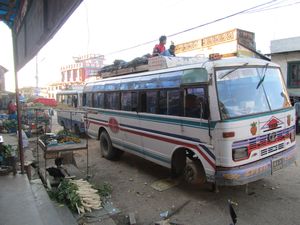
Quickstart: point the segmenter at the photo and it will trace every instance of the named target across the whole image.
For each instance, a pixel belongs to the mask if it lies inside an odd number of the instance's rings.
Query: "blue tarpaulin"
[[[22,1],[23,3],[23,0],[0,0],[0,21],[2,21],[8,25],[11,29],[13,27],[15,19],[19,12],[20,6],[20,2]]]

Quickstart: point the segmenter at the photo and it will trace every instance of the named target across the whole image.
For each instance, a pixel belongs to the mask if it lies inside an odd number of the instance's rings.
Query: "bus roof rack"
[[[133,67],[124,68],[116,66],[111,66],[111,70],[107,72],[103,72],[99,71],[98,74],[99,75],[103,78],[105,78],[117,76],[141,72],[158,70],[170,68],[187,65],[195,64],[204,62],[206,59],[198,57],[171,57],[161,56],[158,56],[154,57],[148,58],[148,63],[146,64],[140,65]]]

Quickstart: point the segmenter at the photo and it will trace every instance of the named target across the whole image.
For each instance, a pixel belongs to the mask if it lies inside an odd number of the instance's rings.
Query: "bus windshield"
[[[267,63],[265,67],[246,67],[243,65],[239,68],[229,68],[217,70],[216,74],[219,105],[222,119],[226,119],[253,114],[267,112],[289,107],[291,106],[279,69],[274,67],[270,68]]]

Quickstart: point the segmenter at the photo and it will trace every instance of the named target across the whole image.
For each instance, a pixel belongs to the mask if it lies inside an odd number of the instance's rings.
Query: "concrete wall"
[[[276,54],[272,54],[271,57],[271,61],[280,65],[283,75],[285,82],[287,82],[287,72],[288,68],[287,66],[288,62],[299,61],[300,61],[300,51],[298,52],[284,53]]]
[[[288,63],[291,62],[300,61],[300,51],[296,52],[284,53],[275,54],[272,54],[271,57],[271,61],[280,65],[283,76],[286,85],[287,87],[287,79],[288,67]],[[288,90],[290,97],[300,97],[300,87],[298,88],[288,88]],[[299,101],[294,99],[293,101]]]

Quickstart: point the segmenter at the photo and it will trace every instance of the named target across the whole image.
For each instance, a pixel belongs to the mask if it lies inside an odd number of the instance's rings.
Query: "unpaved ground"
[[[153,189],[150,185],[155,181],[169,176],[169,170],[133,155],[125,153],[119,161],[108,161],[100,156],[99,142],[95,140],[89,140],[89,153],[91,182],[98,184],[105,182],[109,183],[113,186],[112,199],[115,207],[121,210],[124,216],[133,211],[136,215],[137,224],[144,225],[149,225],[160,219],[159,214],[164,211],[169,210],[182,204],[189,200],[191,201],[179,212],[171,217],[171,221],[175,221],[187,225],[228,225],[230,221],[227,204],[227,200],[230,199],[239,204],[235,207],[238,217],[238,224],[253,225],[300,225],[300,167],[295,165],[291,167],[281,171],[269,178],[250,184],[248,190],[248,195],[245,191],[245,186],[233,187],[221,187],[219,193],[210,192],[211,185],[197,186],[190,186],[183,183],[166,191],[160,192]],[[75,154],[76,160],[81,170],[85,170],[85,152],[79,152]],[[298,143],[300,143],[300,137],[298,136]]]
[[[160,213],[181,205],[189,200],[189,203],[176,214],[171,217],[171,221],[177,222],[186,225],[228,225],[230,221],[227,204],[227,200],[230,199],[239,204],[235,207],[238,218],[238,225],[300,225],[300,162],[298,166],[294,165],[275,174],[271,177],[262,180],[249,185],[247,195],[245,191],[245,186],[231,187],[221,187],[219,193],[211,192],[211,185],[197,186],[190,186],[183,183],[177,186],[162,192],[159,192],[150,187],[153,182],[163,178],[167,178],[170,175],[169,170],[126,152],[119,161],[108,161],[100,156],[99,142],[95,140],[89,140],[89,154],[91,182],[97,184],[109,183],[113,186],[112,199],[113,205],[122,211],[120,217],[114,217],[115,221],[118,225],[122,225],[122,216],[132,212],[136,214],[137,225],[149,225],[156,221],[160,220]],[[86,165],[86,151],[78,151],[75,155],[76,161],[80,170],[85,171]],[[54,130],[62,129],[56,125],[55,117],[53,117]],[[300,136],[297,136],[298,150],[300,145]],[[92,223],[96,225],[104,223]]]

